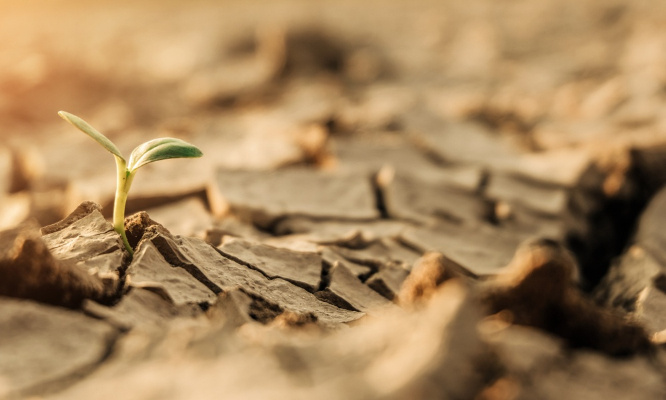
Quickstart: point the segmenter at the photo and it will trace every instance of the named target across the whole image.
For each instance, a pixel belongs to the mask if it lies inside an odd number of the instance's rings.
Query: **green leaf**
[[[70,113],[63,111],[59,111],[58,115],[77,128],[88,135],[110,152],[124,161],[124,159],[115,144],[102,134],[95,129],[85,121],[79,117]]]
[[[203,154],[200,149],[180,139],[172,138],[161,138],[152,140],[141,145],[134,149],[130,157],[128,165],[128,170],[133,171],[149,163],[165,159],[176,158],[194,158],[201,157]]]

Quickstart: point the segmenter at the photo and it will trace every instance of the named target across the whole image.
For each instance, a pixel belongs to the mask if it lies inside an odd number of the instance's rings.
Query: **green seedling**
[[[149,141],[138,146],[132,151],[128,163],[114,143],[82,119],[68,112],[61,111],[57,113],[64,119],[96,141],[114,156],[117,168],[117,184],[114,202],[113,219],[114,230],[120,234],[125,247],[132,257],[133,251],[126,236],[124,226],[126,200],[133,180],[137,170],[144,165],[160,160],[174,158],[197,158],[203,155],[200,149],[182,140],[173,138],[160,138]]]

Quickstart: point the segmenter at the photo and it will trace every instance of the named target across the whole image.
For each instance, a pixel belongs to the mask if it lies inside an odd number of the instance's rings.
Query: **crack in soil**
[[[587,292],[592,292],[607,274],[614,259],[622,254],[631,242],[639,219],[649,200],[656,194],[657,188],[646,189],[641,183],[645,178],[634,166],[625,176],[625,185],[635,189],[614,197],[601,193],[601,187],[587,195],[597,196],[601,204],[599,209],[587,217],[589,232],[584,236],[571,232],[567,233],[566,245],[574,254],[579,264],[583,279],[582,289]]]
[[[301,288],[311,293],[316,292],[312,288],[305,284],[291,279],[280,276],[274,276],[272,277],[268,275],[263,271],[255,267],[249,263],[241,259],[226,253],[217,247],[213,247],[219,254],[226,258],[231,260],[252,270],[259,272],[263,276],[270,280],[281,279]]]
[[[151,239],[153,243],[168,263],[173,266],[182,268],[201,283],[217,295],[224,291],[216,284],[208,279],[205,275],[199,268],[192,264],[182,262],[177,254],[177,250],[172,247],[170,242],[161,236],[158,235],[152,239]]]

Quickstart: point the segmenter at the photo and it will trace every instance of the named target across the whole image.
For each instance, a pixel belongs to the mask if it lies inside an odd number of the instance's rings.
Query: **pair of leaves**
[[[173,138],[159,138],[147,142],[136,147],[131,153],[127,167],[128,172],[133,172],[139,168],[149,163],[165,159],[176,158],[195,158],[200,157],[204,154],[197,147],[179,139]],[[81,118],[68,112],[61,111],[57,113],[64,119],[95,140],[107,150],[114,155],[125,162],[126,161],[115,144]]]

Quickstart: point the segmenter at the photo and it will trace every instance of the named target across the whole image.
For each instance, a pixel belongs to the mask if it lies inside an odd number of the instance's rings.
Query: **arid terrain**
[[[488,400],[575,399],[666,399],[666,165],[666,6],[650,1],[589,0],[351,1],[80,1],[0,1],[0,290],[0,399],[465,399]],[[203,158],[169,160],[142,167],[129,193],[125,229],[134,253],[132,258],[111,224],[116,178],[113,157],[94,141],[58,117],[60,109],[80,116],[114,142],[125,155],[142,142],[161,137],[181,138],[203,150]]]

